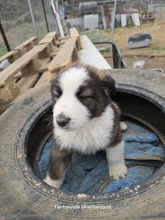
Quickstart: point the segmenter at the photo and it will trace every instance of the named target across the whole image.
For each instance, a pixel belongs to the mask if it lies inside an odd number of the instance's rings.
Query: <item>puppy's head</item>
[[[91,119],[95,117],[99,117],[104,111],[107,106],[111,103],[110,95],[112,92],[115,93],[115,81],[109,76],[104,76],[104,73],[95,68],[91,66],[87,65],[76,64],[66,68],[62,70],[59,74],[53,81],[51,86],[51,90],[53,106],[53,115],[54,125],[62,129],[69,130],[73,130],[78,129],[88,123]]]

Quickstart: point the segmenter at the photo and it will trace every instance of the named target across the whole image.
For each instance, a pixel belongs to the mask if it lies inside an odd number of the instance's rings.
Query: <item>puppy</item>
[[[62,70],[58,76],[52,81],[51,90],[53,109],[54,139],[54,144],[52,148],[51,153],[47,176],[44,181],[48,184],[59,189],[63,182],[65,176],[65,172],[71,158],[72,152],[77,151],[86,154],[95,154],[97,151],[102,150],[106,151],[106,155],[109,169],[109,176],[116,180],[120,178],[124,178],[127,172],[124,160],[124,143],[122,139],[122,135],[120,125],[120,111],[117,105],[112,102],[110,94],[116,92],[114,79],[108,75],[105,76],[104,73],[93,67],[88,65],[75,64]]]

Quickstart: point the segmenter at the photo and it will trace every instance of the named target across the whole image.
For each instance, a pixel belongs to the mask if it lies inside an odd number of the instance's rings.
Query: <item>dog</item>
[[[60,188],[63,182],[65,176],[65,172],[71,158],[72,153],[76,151],[85,154],[94,154],[98,151],[102,150],[105,151],[109,169],[109,176],[116,180],[124,178],[127,172],[127,168],[124,161],[124,143],[122,139],[122,133],[120,125],[120,110],[116,103],[113,102],[111,98],[111,94],[116,92],[115,83],[114,79],[110,76],[105,74],[101,71],[90,65],[74,64],[62,70],[55,79],[51,82],[51,92],[53,108],[54,141],[54,143],[52,147],[48,170],[46,177],[44,181],[51,186],[56,188]]]

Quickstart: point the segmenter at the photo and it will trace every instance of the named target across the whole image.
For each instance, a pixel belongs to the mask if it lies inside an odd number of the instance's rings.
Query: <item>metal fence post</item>
[[[112,42],[114,42],[114,34],[115,22],[116,8],[116,0],[114,2],[114,7],[113,16],[112,29]]]
[[[28,3],[31,16],[33,25],[34,33],[38,38],[37,29],[36,28],[34,15],[31,3],[31,0],[28,0]]]
[[[47,32],[49,32],[49,27],[46,13],[45,7],[44,0],[42,0],[42,5],[45,19],[46,24]]]

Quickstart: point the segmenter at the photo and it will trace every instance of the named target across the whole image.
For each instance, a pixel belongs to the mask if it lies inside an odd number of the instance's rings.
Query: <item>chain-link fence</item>
[[[52,13],[51,3],[50,5],[51,0],[0,0],[0,20],[7,38],[12,49],[24,41],[31,37],[35,35],[40,39],[45,36],[48,31],[57,31],[56,21]],[[165,0],[117,0],[117,5],[116,16],[118,16],[115,22],[115,27],[121,26],[121,16],[124,12],[128,15],[130,10],[137,9],[139,13],[144,12],[154,12],[154,21],[148,18],[149,14],[144,14],[144,18],[142,23],[150,23],[154,25],[158,23],[165,23]],[[80,2],[85,2],[80,0],[64,1],[59,1],[59,4],[65,5],[65,15],[67,24],[72,27],[73,25],[78,28],[79,31],[84,28],[82,23],[82,16],[80,16],[79,7],[78,7]],[[98,28],[103,28],[105,24],[107,29],[111,29],[110,28],[112,21],[113,10],[115,1],[96,0],[98,8],[97,12],[98,16]],[[0,56],[6,52],[6,48],[2,37],[0,34]],[[161,34],[163,39],[165,31],[162,26],[157,34]],[[130,19],[128,19],[128,26],[133,21]],[[91,0],[86,0],[87,3]],[[101,35],[99,34],[101,38],[102,39]]]
[[[11,49],[15,47],[24,41],[31,37],[35,35],[40,39],[44,36],[45,36],[48,31],[55,31],[56,27],[55,20],[53,16],[49,0],[29,0],[31,1],[25,0],[0,0],[0,20],[9,43]],[[1,35],[0,36],[0,56],[4,54],[6,52],[6,48]]]

